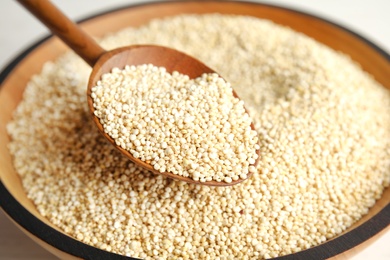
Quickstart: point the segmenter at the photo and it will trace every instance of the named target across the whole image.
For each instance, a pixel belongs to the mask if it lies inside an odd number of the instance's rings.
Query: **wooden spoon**
[[[93,68],[92,72],[90,76],[87,91],[88,103],[93,120],[104,137],[110,142],[123,154],[136,164],[152,172],[163,175],[167,177],[190,183],[213,186],[229,186],[242,182],[244,178],[230,183],[213,181],[203,182],[196,181],[188,177],[181,176],[168,172],[161,173],[153,168],[153,166],[132,156],[130,152],[118,146],[110,136],[104,132],[103,127],[98,118],[94,114],[95,110],[91,96],[91,90],[101,78],[102,74],[109,73],[114,68],[122,69],[127,65],[154,64],[152,65],[165,67],[170,74],[175,70],[192,78],[200,77],[204,73],[217,73],[196,59],[183,53],[173,49],[165,47],[153,45],[134,45],[107,51],[101,47],[88,35],[67,17],[49,1],[43,0],[19,0],[17,1],[27,9],[73,50]],[[257,158],[254,167],[259,162]],[[252,122],[251,129],[255,129]],[[233,91],[234,96],[238,98],[235,92]],[[248,178],[253,174],[249,173]]]

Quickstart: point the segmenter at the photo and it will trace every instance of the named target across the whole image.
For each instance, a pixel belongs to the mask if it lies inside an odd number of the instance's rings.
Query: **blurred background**
[[[279,5],[314,14],[339,24],[365,37],[390,54],[390,0],[319,0],[315,1],[307,0],[294,1],[290,0],[252,1],[250,2],[258,2]],[[23,50],[43,37],[47,36],[49,32],[46,28],[13,0],[0,1],[0,70],[4,69],[5,66]],[[0,260],[27,259],[57,259],[36,244],[25,235],[6,217],[0,209]],[[124,6],[155,1],[151,0],[65,0],[52,0],[60,9],[71,18],[76,21],[97,14]],[[388,232],[370,246],[352,259],[357,260],[373,259],[380,260],[390,260],[390,232]]]

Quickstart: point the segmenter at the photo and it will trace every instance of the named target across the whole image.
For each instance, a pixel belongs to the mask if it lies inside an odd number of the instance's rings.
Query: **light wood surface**
[[[25,84],[32,73],[38,72],[42,63],[48,59],[52,59],[65,50],[64,46],[57,40],[51,40],[41,46],[28,56],[15,70],[12,76],[7,79],[0,94],[0,103],[2,106],[2,112],[0,116],[0,176],[4,184],[19,201],[35,215],[43,221],[46,222],[37,212],[30,201],[26,198],[17,175],[14,172],[6,146],[8,138],[5,134],[4,126],[10,118],[12,111],[19,101]],[[390,88],[388,77],[390,74],[390,65],[383,57],[373,50],[366,44],[361,42],[357,42],[354,37],[343,31],[337,30],[332,26],[328,24],[324,24],[319,20],[311,18],[305,19],[300,16],[297,19],[301,22],[291,21],[288,19],[289,15],[285,11],[275,10],[271,8],[267,8],[260,10],[253,10],[256,8],[250,7],[239,8],[234,4],[224,5],[224,12],[229,13],[244,13],[267,18],[271,18],[282,24],[287,24],[294,28],[307,34],[337,49],[350,54],[352,58],[360,62],[366,70],[373,74],[378,81]],[[115,19],[110,15],[106,15],[92,21],[85,23],[85,28],[93,34],[99,36],[105,31],[120,29],[125,24],[113,21],[123,21],[129,14],[125,11],[115,13]],[[178,9],[158,6],[159,14],[140,8],[137,9],[137,13],[132,13],[133,20],[135,24],[144,22],[148,19],[156,15],[168,15],[173,14]],[[390,199],[389,187],[381,200],[358,225],[363,223],[367,219],[389,203]],[[188,3],[183,11],[188,12],[205,12],[204,4],[200,5]],[[365,245],[361,245],[340,256],[340,258],[348,257],[352,254],[359,251]],[[216,11],[220,11],[217,4],[210,4],[207,10],[212,12]],[[339,40],[343,40],[343,44],[339,44]],[[110,19],[113,19],[111,23],[106,22]],[[310,22],[310,27],[306,26]],[[133,19],[138,16],[139,19]]]

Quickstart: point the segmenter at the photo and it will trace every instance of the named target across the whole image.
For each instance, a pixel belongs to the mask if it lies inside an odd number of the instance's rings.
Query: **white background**
[[[390,0],[384,0],[301,0],[296,2],[287,0],[261,1],[261,2],[281,5],[312,13],[340,24],[364,36],[390,53]],[[0,0],[0,69],[4,68],[8,62],[18,55],[21,51],[42,37],[47,35],[48,31],[34,18],[13,0]],[[13,225],[0,209],[0,259],[56,259],[54,257],[34,243]],[[55,4],[63,10],[72,19],[77,20],[111,9],[130,4],[154,1],[120,0],[52,0]],[[375,259],[380,260],[390,259],[390,232],[388,232],[369,247],[353,258],[355,260]]]

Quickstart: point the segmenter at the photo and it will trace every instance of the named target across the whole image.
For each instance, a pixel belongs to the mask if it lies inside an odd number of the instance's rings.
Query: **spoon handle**
[[[67,17],[55,6],[50,1],[44,0],[16,0],[22,5],[31,13],[50,29],[52,33],[56,35],[72,49],[92,67],[93,67],[100,56],[106,52],[103,48],[98,45],[90,36],[83,31],[73,22]]]

